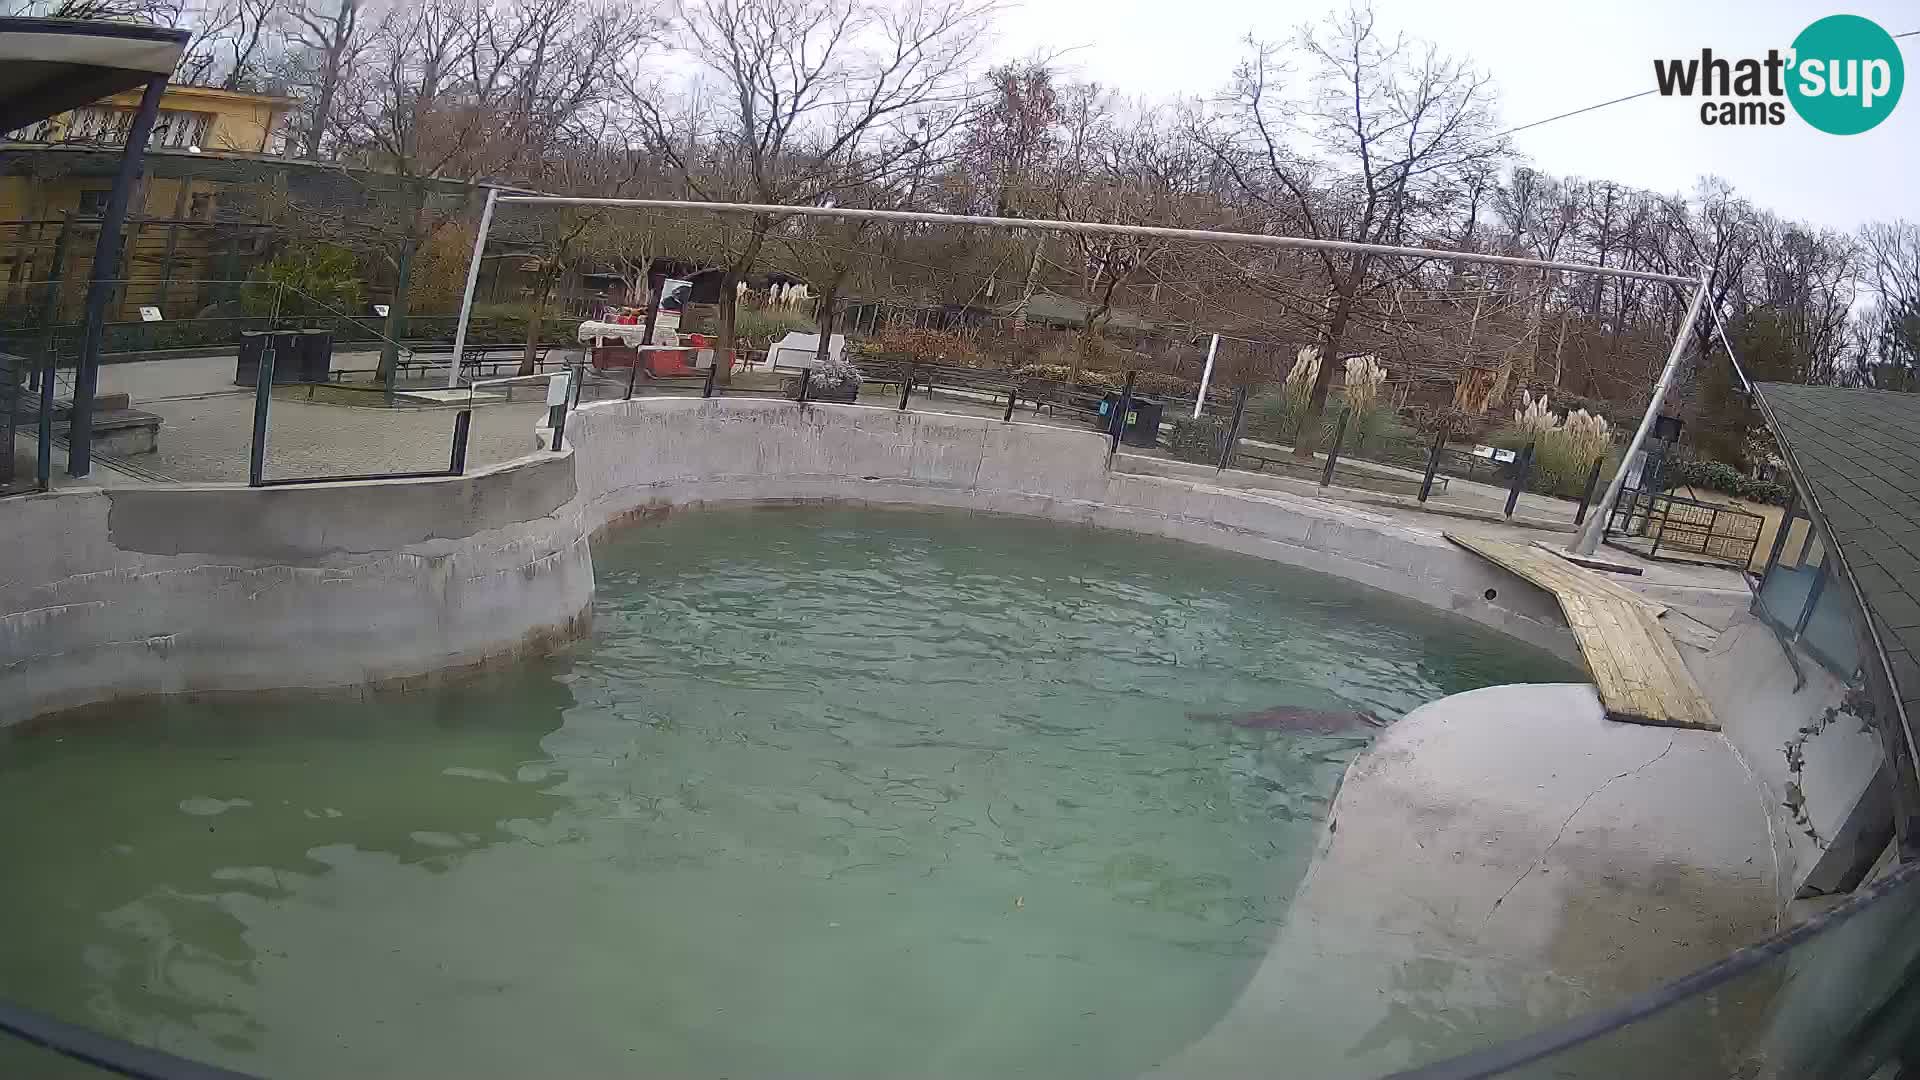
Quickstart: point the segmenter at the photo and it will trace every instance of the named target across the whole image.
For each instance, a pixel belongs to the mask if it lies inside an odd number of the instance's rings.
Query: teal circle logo
[[[1793,64],[1786,91],[1795,111],[1810,125],[1828,134],[1853,135],[1872,129],[1887,117],[1898,102],[1904,82],[1903,59],[1896,40],[1877,24],[1865,17],[1844,14],[1825,17],[1806,27],[1793,42]]]

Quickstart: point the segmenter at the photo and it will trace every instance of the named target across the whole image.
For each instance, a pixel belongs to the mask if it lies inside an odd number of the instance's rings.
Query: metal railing
[[[1627,488],[1613,508],[1606,524],[1606,542],[1611,546],[1649,558],[1677,561],[1704,561],[1730,565],[1744,570],[1750,567],[1766,521],[1761,516],[1719,504],[1658,492]]]
[[[1548,1075],[1565,1080],[1608,1080],[1642,1071],[1650,1060],[1662,1063],[1658,1076],[1768,1075],[1819,1078],[1864,1077],[1891,1063],[1915,1064],[1914,1032],[1920,1029],[1920,861],[1909,861],[1856,890],[1836,906],[1682,977],[1534,1033],[1392,1074],[1389,1080],[1463,1080]],[[0,1003],[0,1033],[116,1075],[144,1080],[250,1080],[244,1074],[186,1059],[82,1027],[17,1005]],[[1722,1016],[1756,1017],[1764,1013],[1767,1022],[1731,1032],[1740,1044],[1724,1047],[1702,1032],[1728,1032]],[[1268,1075],[1289,1076],[1284,1063],[1274,1064]]]

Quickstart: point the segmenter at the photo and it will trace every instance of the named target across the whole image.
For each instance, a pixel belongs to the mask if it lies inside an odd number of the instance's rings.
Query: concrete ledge
[[[12,500],[0,522],[0,549],[11,553],[0,593],[0,723],[134,695],[360,688],[478,665],[540,649],[583,630],[593,597],[591,557],[566,455],[548,455],[462,477],[256,489],[228,486],[75,489]]]
[[[463,477],[340,483],[261,489],[213,484],[70,490],[13,500],[0,524],[0,548],[16,553],[0,585],[0,722],[130,695],[348,688],[423,677],[531,649],[579,628],[593,596],[589,537],[616,521],[705,503],[823,501],[960,508],[1073,522],[1182,539],[1332,574],[1474,620],[1577,663],[1579,656],[1552,600],[1428,534],[1362,510],[1280,492],[1230,490],[1177,479],[1108,472],[1105,440],[1097,433],[963,416],[769,399],[676,397],[590,403],[569,419],[567,452],[537,454]]]

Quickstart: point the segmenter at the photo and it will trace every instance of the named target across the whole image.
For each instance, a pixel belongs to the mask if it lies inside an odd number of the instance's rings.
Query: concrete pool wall
[[[215,485],[66,490],[9,500],[0,527],[7,568],[0,587],[0,723],[130,696],[206,692],[352,688],[426,677],[508,656],[580,630],[592,601],[592,567],[569,454],[551,454],[458,477],[257,488]]]
[[[593,593],[590,536],[623,518],[709,503],[835,501],[977,509],[1121,529],[1207,544],[1339,576],[1464,616],[1577,663],[1578,653],[1552,600],[1438,538],[1361,510],[1275,492],[1230,491],[1176,479],[1109,472],[1104,438],[1096,432],[961,416],[747,398],[652,398],[589,404],[570,419],[567,447],[455,477],[250,488],[234,485],[179,485],[67,490],[13,499],[0,519],[0,549],[10,553],[0,597],[0,722],[138,695],[359,688],[433,678],[583,632]]]
[[[1248,554],[1348,579],[1458,614],[1579,664],[1579,655],[1555,601],[1435,535],[1407,528],[1380,514],[1279,492],[1229,490],[1178,479],[1108,471],[1106,439],[1096,432],[949,414],[906,412],[869,406],[794,403],[767,399],[652,398],[593,403],[571,417],[566,435],[576,454],[585,517],[603,522],[709,503],[815,500],[975,509],[1159,535]]]

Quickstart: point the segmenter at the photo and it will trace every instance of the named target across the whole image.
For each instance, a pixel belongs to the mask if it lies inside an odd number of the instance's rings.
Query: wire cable
[[[1484,141],[1488,141],[1541,126],[1549,123],[1595,111],[1607,107],[1658,93],[1657,87],[1635,93],[1508,129],[1486,137]]]

